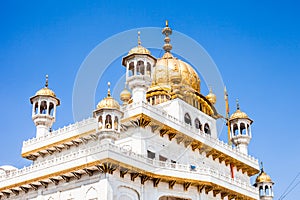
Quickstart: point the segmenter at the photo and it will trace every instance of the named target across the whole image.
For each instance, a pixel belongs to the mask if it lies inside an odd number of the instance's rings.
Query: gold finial
[[[46,75],[46,79],[45,86],[47,89],[48,85],[48,75]]]
[[[212,93],[212,86],[210,84],[209,89],[209,93]]]
[[[141,32],[139,30],[138,32],[138,46],[142,45],[141,44],[141,41],[140,36]]]
[[[111,96],[110,87],[110,82],[108,82],[107,85],[108,85],[108,89],[107,96],[110,97]]]
[[[230,147],[232,145],[230,133],[230,127],[229,114],[230,110],[229,106],[228,95],[226,85],[224,88],[224,96],[226,109],[226,113],[227,127],[228,145],[229,143]]]
[[[239,99],[236,99],[236,102],[237,110],[240,110]]]
[[[263,162],[261,161],[260,165],[261,163],[261,172],[264,172],[263,166]]]
[[[172,33],[172,29],[168,26],[168,20],[166,20],[166,27],[162,30],[162,34],[166,35],[165,36],[165,40],[164,38],[165,43],[163,47],[163,48],[166,52],[170,52],[172,48],[172,44],[171,46],[170,41],[169,35],[173,34]]]

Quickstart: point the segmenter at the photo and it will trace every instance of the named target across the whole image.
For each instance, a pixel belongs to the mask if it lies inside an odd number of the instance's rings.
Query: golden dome
[[[133,48],[129,51],[128,55],[137,54],[144,54],[151,55],[151,52],[149,50],[144,47],[140,45],[137,46]]]
[[[230,120],[237,119],[248,119],[249,118],[247,114],[243,112],[238,109],[237,108],[236,112],[231,115]]]
[[[56,97],[55,93],[50,89],[46,87],[43,88],[36,92],[35,96],[49,96]]]
[[[177,84],[180,84],[184,90],[188,88],[191,88],[196,91],[200,93],[200,79],[198,75],[192,67],[187,63],[179,59],[174,57],[170,52],[166,52],[163,56],[163,57],[158,59],[154,69],[155,69],[153,76],[153,85],[171,85],[171,86],[175,84],[172,80],[176,80]],[[176,79],[173,78],[176,77]]]
[[[210,87],[210,91],[209,94],[205,97],[213,104],[215,104],[217,99],[216,100],[216,96],[213,92],[212,94],[212,90]]]
[[[129,51],[128,55],[137,54],[142,54],[151,55],[151,52],[146,48],[142,46],[141,47],[140,32],[139,30],[138,35],[138,46],[137,46],[133,48]]]
[[[230,116],[229,120],[240,119],[249,119],[251,122],[252,124],[252,121],[248,116],[246,113],[241,111],[240,108],[239,103],[237,98],[236,102],[237,100],[236,104],[237,102],[237,110]]]
[[[126,102],[128,102],[130,100],[131,96],[131,94],[129,90],[126,89],[128,88],[124,88],[124,90],[120,93],[120,97],[121,101]]]
[[[271,182],[272,184],[272,181],[269,175],[262,170],[260,174],[258,175],[256,179],[256,183]]]
[[[107,97],[106,97],[97,104],[97,110],[100,109],[120,109],[120,106],[118,102],[112,97],[111,97],[110,93],[110,89],[108,88],[108,92]],[[108,83],[108,87],[110,86],[110,83]]]

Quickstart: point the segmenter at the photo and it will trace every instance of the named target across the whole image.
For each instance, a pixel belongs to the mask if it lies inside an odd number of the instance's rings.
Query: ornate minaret
[[[108,81],[108,90],[107,97],[106,97],[98,103],[96,110],[93,113],[94,117],[97,119],[98,123],[97,129],[97,133],[99,137],[101,142],[110,142],[114,143],[115,140],[119,137],[120,131],[120,121],[123,114],[120,110],[120,106],[118,102],[111,96],[110,91],[110,84]]]
[[[236,146],[239,151],[245,154],[248,154],[248,145],[250,141],[252,136],[251,131],[251,125],[253,121],[249,118],[247,114],[241,111],[239,106],[238,99],[237,101],[237,109],[235,113],[233,113],[229,119],[230,128],[231,132],[231,139],[232,143]]]
[[[133,48],[129,51],[128,55],[123,58],[122,63],[126,68],[126,81],[129,87],[129,88],[132,92],[132,99],[134,103],[143,101],[146,102],[146,93],[148,89],[152,82],[152,76],[153,68],[156,62],[156,58],[154,58],[151,54],[149,50],[142,46],[141,47],[140,32],[138,32],[138,46],[137,46]]]
[[[263,166],[262,166],[260,174],[257,176],[256,181],[254,185],[259,190],[259,194],[260,200],[273,200],[274,195],[273,188],[274,183],[272,181],[270,177],[267,173],[264,172]]]
[[[36,137],[40,137],[44,136],[48,134],[52,126],[52,125],[55,121],[56,111],[56,107],[60,105],[60,101],[56,96],[54,92],[48,88],[48,75],[46,75],[46,80],[45,87],[36,92],[35,96],[31,97],[30,101],[33,106],[32,107],[32,118],[36,126]]]

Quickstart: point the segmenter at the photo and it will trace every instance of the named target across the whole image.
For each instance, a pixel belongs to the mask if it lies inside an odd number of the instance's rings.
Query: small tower
[[[239,151],[245,154],[248,154],[248,145],[250,141],[252,136],[251,131],[251,125],[253,121],[249,118],[247,114],[241,111],[239,106],[238,99],[237,101],[237,109],[235,113],[233,113],[229,119],[230,128],[231,132],[231,139],[232,143],[236,146]]]
[[[40,137],[44,136],[48,134],[52,126],[52,125],[55,121],[56,111],[56,107],[60,105],[60,101],[52,90],[48,88],[48,75],[46,75],[46,80],[45,87],[36,92],[35,96],[31,97],[30,101],[32,105],[32,119],[34,122],[36,126],[36,137]]]
[[[107,97],[106,97],[98,103],[96,110],[93,112],[93,116],[97,119],[98,123],[97,129],[97,133],[99,137],[101,142],[110,142],[114,143],[115,140],[119,137],[120,131],[120,120],[123,115],[123,114],[120,110],[120,106],[118,102],[112,97],[111,98],[110,88],[110,84],[108,81],[108,90]]]
[[[257,177],[254,186],[259,189],[259,194],[260,200],[273,200],[274,195],[273,188],[274,183],[272,181],[270,177],[267,173],[264,172],[263,166],[262,166],[260,174]]]
[[[156,58],[152,56],[150,51],[141,45],[140,34],[140,32],[138,32],[138,46],[135,47],[130,50],[127,56],[123,57],[122,62],[122,63],[126,68],[126,83],[128,84],[129,88],[132,92],[132,99],[134,103],[143,101],[146,102],[146,93],[148,89],[152,82],[152,76],[153,68],[156,62]]]

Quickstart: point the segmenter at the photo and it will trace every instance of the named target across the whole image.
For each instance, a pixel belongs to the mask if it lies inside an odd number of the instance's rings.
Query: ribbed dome
[[[137,46],[133,48],[129,51],[128,55],[137,54],[151,55],[151,52],[146,48],[141,45],[140,32],[139,30],[138,35],[138,46]]]
[[[102,109],[120,109],[120,106],[118,102],[112,97],[111,98],[110,89],[110,82],[108,82],[108,90],[107,97],[106,97],[97,104],[97,110]]]
[[[263,171],[257,176],[256,181],[256,183],[271,182],[272,182],[272,181],[269,175]]]
[[[176,81],[178,81],[180,85],[184,87],[191,88],[197,92],[200,92],[200,79],[198,75],[192,67],[187,63],[179,59],[174,57],[170,52],[166,52],[163,56],[163,57],[158,59],[154,69],[155,69],[153,76],[153,85],[174,85],[173,80],[174,77],[176,77]]]
[[[248,115],[245,113],[241,111],[239,110],[241,109],[237,109],[236,112],[231,115],[230,120],[237,119],[249,119]]]
[[[120,109],[120,105],[119,104],[113,97],[109,96],[105,98],[98,103],[97,108],[98,109]]]
[[[137,46],[133,48],[129,51],[128,55],[136,54],[140,54],[151,55],[151,52],[146,48],[140,45]]]
[[[47,87],[45,87],[36,92],[35,96],[49,96],[56,97],[56,95],[52,90]]]

